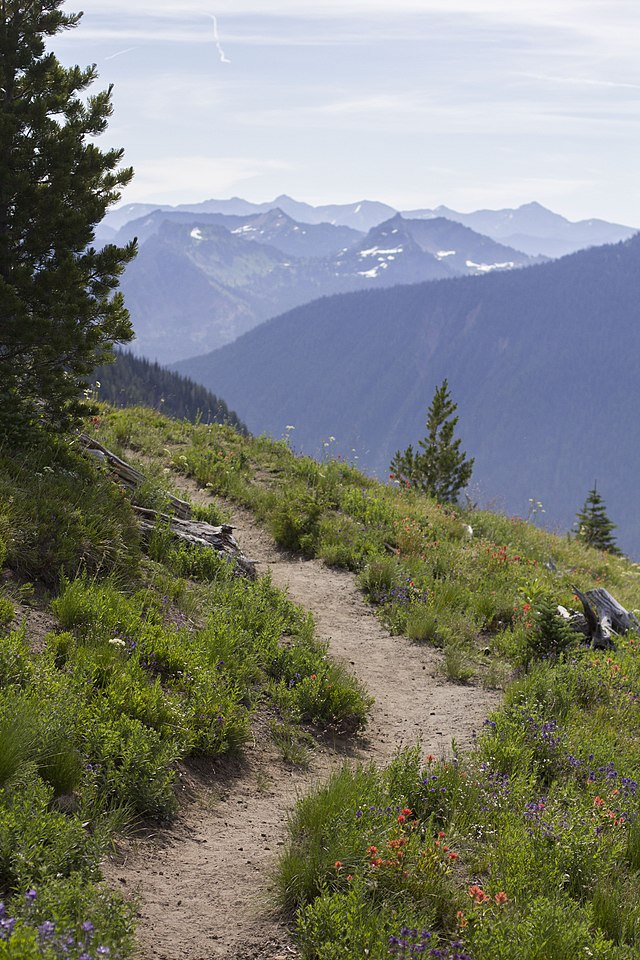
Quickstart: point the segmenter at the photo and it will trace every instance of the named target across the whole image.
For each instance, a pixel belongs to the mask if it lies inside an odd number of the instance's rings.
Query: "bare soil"
[[[313,613],[319,636],[329,641],[332,655],[345,661],[375,698],[367,731],[348,746],[321,742],[312,751],[309,769],[289,768],[269,736],[266,716],[256,717],[252,738],[241,761],[191,763],[182,769],[180,814],[171,826],[151,836],[124,843],[104,867],[109,880],[129,895],[139,896],[139,956],[141,960],[282,960],[298,955],[284,920],[276,914],[270,881],[278,855],[285,843],[287,818],[297,799],[346,761],[386,763],[400,747],[420,741],[426,755],[450,752],[452,738],[463,749],[498,702],[498,694],[474,685],[450,684],[440,672],[441,656],[437,651],[388,634],[361,596],[350,573],[329,568],[318,560],[302,560],[280,551],[248,512],[234,506],[232,523],[242,551],[259,565],[295,602]],[[208,496],[194,486],[188,489],[193,501],[204,502]]]

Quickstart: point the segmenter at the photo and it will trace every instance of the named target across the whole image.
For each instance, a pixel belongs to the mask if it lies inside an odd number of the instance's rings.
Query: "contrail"
[[[108,61],[123,55],[132,51],[136,49],[136,47],[131,47],[117,52],[111,55],[104,58],[105,61]]]
[[[209,15],[213,21],[214,27],[214,39],[220,58],[220,63],[230,63],[231,61],[227,58],[221,45],[218,32],[217,19],[214,15]]]

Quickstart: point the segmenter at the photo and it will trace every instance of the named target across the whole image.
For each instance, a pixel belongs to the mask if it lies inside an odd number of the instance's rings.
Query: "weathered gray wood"
[[[620,605],[616,599],[603,588],[598,588],[582,593],[578,588],[573,587],[574,592],[581,602],[583,607],[587,630],[587,635],[596,649],[609,649],[615,646],[613,637],[631,630],[640,632],[640,624],[635,616]]]
[[[231,558],[241,573],[253,580],[256,576],[256,564],[241,553],[239,546],[232,534],[233,526],[226,524],[215,526],[203,521],[186,520],[149,509],[134,506],[142,533],[148,535],[162,523],[176,538],[191,544],[214,549],[219,555]]]
[[[611,622],[612,627],[617,633],[622,634],[630,630],[640,631],[640,623],[634,614],[622,607],[616,599],[604,588],[596,588],[587,592],[586,596],[594,605],[599,616],[608,616]]]
[[[93,438],[83,432],[78,438],[80,442],[91,455],[96,456],[100,459],[107,462],[111,471],[117,478],[118,482],[131,490],[135,490],[146,481],[146,477],[139,471],[124,461]],[[170,494],[167,494],[167,501],[174,515],[183,519],[191,519],[192,511],[190,504]]]
[[[172,535],[185,542],[215,550],[218,554],[232,559],[238,572],[251,579],[256,579],[256,563],[243,555],[236,540],[232,535],[233,527],[227,524],[217,527],[202,521],[193,521],[191,505],[175,496],[167,494],[168,505],[171,514],[133,505],[143,536],[148,536],[160,523],[165,525]],[[79,436],[79,440],[90,455],[95,456],[107,463],[115,481],[131,490],[135,490],[147,480],[144,474],[132,467],[89,435],[83,433]]]

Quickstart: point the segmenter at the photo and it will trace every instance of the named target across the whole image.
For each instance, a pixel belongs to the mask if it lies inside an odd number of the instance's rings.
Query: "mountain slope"
[[[114,243],[123,244],[137,237],[140,244],[159,231],[163,223],[190,224],[193,228],[214,225],[225,227],[231,234],[247,240],[269,245],[282,252],[297,257],[317,257],[328,256],[357,241],[362,232],[350,228],[327,223],[311,224],[295,221],[277,207],[266,212],[242,216],[219,213],[198,213],[170,210],[157,210],[123,225],[114,237]]]
[[[466,214],[442,206],[403,212],[404,219],[432,219],[442,217],[457,222],[531,256],[559,257],[583,248],[626,240],[635,232],[634,228],[597,219],[573,222],[534,201],[518,207],[495,210],[481,210]],[[193,213],[199,218],[214,215],[244,217],[257,216],[278,209],[299,223],[344,226],[363,233],[393,217],[398,211],[386,204],[367,200],[349,204],[333,204],[315,207],[282,194],[271,202],[253,203],[236,197],[226,200],[211,199],[200,203],[169,207],[165,205],[129,204],[110,212],[98,227],[97,236],[102,241],[109,239],[128,222],[147,216],[156,209],[176,214]]]
[[[137,335],[136,352],[166,363],[223,346],[268,318],[323,295],[441,278],[463,273],[476,273],[531,262],[529,258],[448,221],[406,221],[399,215],[373,229],[363,238],[357,231],[328,224],[306,225],[297,223],[279,209],[247,217],[155,211],[122,227],[116,238],[122,243],[137,235],[140,241],[140,253],[124,274],[122,286]],[[447,238],[457,249],[438,251],[438,247]],[[475,262],[484,256],[489,262]]]
[[[229,424],[242,434],[248,433],[246,427],[224,401],[197,383],[145,359],[137,357],[128,351],[116,351],[115,362],[97,368],[93,373],[99,398],[115,407],[144,406],[158,410],[167,416],[181,419],[185,418],[193,422]]]
[[[446,376],[459,409],[463,446],[476,460],[473,494],[518,513],[526,513],[529,497],[543,501],[548,521],[568,528],[596,476],[611,519],[618,524],[621,548],[640,554],[640,522],[635,505],[636,478],[640,473],[640,384],[636,373],[640,342],[640,235],[624,243],[589,250],[530,269],[322,299],[271,321],[214,354],[178,364],[178,370],[220,391],[252,430],[283,434],[286,424],[294,424],[296,446],[314,453],[330,435],[337,437],[336,450],[348,456],[354,448],[361,464],[385,476],[392,453],[423,436],[425,413],[436,385]]]
[[[515,209],[481,210],[464,214],[441,205],[434,210],[413,211],[404,215],[408,217],[425,218],[442,217],[462,224],[478,232],[533,256],[540,255],[559,257],[588,247],[617,242],[631,237],[635,232],[633,228],[596,219],[573,222],[549,210],[536,202],[530,202]]]

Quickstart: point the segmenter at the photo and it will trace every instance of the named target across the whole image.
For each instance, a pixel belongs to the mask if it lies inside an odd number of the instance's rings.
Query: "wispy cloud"
[[[584,87],[591,88],[595,88],[629,90],[640,90],[640,83],[632,83],[620,81],[588,77],[566,76],[522,73],[521,76],[528,79],[553,84],[567,85],[578,88]]]
[[[134,179],[123,195],[123,202],[194,202],[207,197],[225,196],[263,175],[277,171],[285,172],[290,169],[290,165],[278,159],[262,159],[242,157],[219,157],[215,158],[199,155],[180,155],[166,156],[159,159],[139,158],[133,155],[127,159],[132,161],[136,172]]]
[[[227,58],[221,45],[218,29],[217,19],[215,15],[209,15],[213,23],[214,41],[220,58],[220,62],[225,63],[230,63],[231,61]]]
[[[135,47],[129,47],[119,51],[103,58],[104,61],[110,61],[116,58],[124,55],[131,52],[137,48]]]

